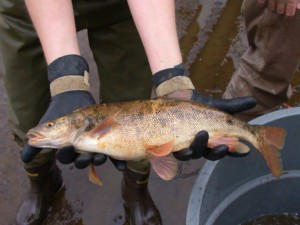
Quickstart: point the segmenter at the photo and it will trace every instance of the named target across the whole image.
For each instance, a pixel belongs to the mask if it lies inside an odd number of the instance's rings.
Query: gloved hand
[[[68,55],[57,59],[48,66],[48,79],[50,83],[50,89],[52,97],[50,104],[46,112],[39,122],[39,124],[68,114],[77,109],[91,105],[96,103],[94,99],[89,91],[88,74],[89,67],[84,58],[78,55]],[[88,153],[80,154],[76,153],[73,147],[69,146],[58,151],[56,155],[59,162],[66,164],[74,162],[75,167],[79,169],[85,168],[92,162],[96,165],[102,165],[107,160],[107,156],[102,154],[94,154]],[[42,149],[29,146],[28,144],[25,144],[21,155],[23,162],[30,162]],[[113,160],[115,166],[119,169],[124,170],[126,166],[125,162],[117,161]]]
[[[300,9],[300,0],[258,0],[258,4],[262,7],[264,7],[268,4],[268,8],[272,11],[276,11],[276,13],[284,15],[288,17],[293,17],[295,14],[297,9]]]
[[[157,96],[172,99],[189,100],[207,105],[212,106],[228,113],[233,114],[238,113],[253,108],[256,104],[256,100],[251,97],[245,97],[230,99],[221,99],[205,96],[196,91],[189,77],[185,75],[185,71],[181,65],[179,65],[172,68],[160,71],[153,75],[152,80],[156,87],[156,92]],[[186,161],[186,160],[204,157],[210,160],[217,160],[222,158],[227,155],[238,157],[243,156],[248,154],[237,154],[229,152],[228,146],[224,145],[220,145],[211,149],[207,147],[208,139],[209,137],[207,131],[199,131],[190,147],[174,153],[174,156],[179,160]]]

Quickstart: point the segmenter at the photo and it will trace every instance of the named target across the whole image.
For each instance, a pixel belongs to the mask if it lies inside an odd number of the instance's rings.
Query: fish
[[[208,147],[212,148],[221,144],[227,144],[230,152],[249,153],[251,144],[259,151],[265,160],[271,172],[276,178],[282,174],[281,150],[285,143],[286,132],[284,128],[259,125],[251,125],[238,119],[231,115],[216,108],[190,101],[178,100],[154,99],[156,100],[145,100],[97,104],[82,108],[62,117],[41,124],[29,130],[27,134],[29,145],[40,148],[51,148],[58,149],[68,146],[72,146],[79,152],[103,153],[115,159],[128,161],[148,158],[152,167],[159,177],[165,180],[171,180],[177,175],[178,163],[172,153],[189,147],[199,131],[205,130],[209,133]],[[95,169],[91,163],[89,177],[92,182],[101,185],[102,183],[95,173]]]

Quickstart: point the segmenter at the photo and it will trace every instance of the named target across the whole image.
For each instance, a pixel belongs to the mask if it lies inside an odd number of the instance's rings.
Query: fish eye
[[[48,122],[46,125],[47,128],[50,128],[54,126],[54,123],[52,122]]]

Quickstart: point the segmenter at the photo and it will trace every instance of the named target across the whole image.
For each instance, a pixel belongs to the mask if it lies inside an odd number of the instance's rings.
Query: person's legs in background
[[[242,8],[242,14],[245,20],[246,29],[248,38],[249,46],[241,59],[240,66],[231,79],[223,96],[225,98],[231,98],[243,96],[252,96],[257,99],[257,105],[255,108],[236,115],[239,118],[247,121],[264,114],[272,111],[290,98],[291,94],[291,88],[290,84],[294,74],[298,68],[300,57],[300,44],[298,40],[300,33],[300,12],[297,11],[295,16],[291,19],[286,19],[283,15],[279,15],[275,12],[270,11],[267,7],[261,9],[258,5],[257,0],[244,0]]]
[[[40,43],[29,17],[27,11],[23,2],[11,0],[4,0],[0,2],[0,31],[1,35],[0,44],[0,48],[4,63],[4,82],[8,97],[8,114],[11,129],[17,142],[22,146],[25,141],[25,135],[28,130],[36,125],[46,110],[50,100],[49,84],[47,78],[47,74],[46,65]],[[17,224],[40,224],[47,213],[50,204],[55,194],[59,191],[62,186],[62,181],[60,172],[55,163],[54,150],[43,150],[36,158],[29,163],[23,164],[30,182],[30,188],[27,196],[20,208],[17,215]]]
[[[106,8],[107,15],[116,15],[108,17],[105,21],[109,24],[98,25],[96,21],[102,21],[96,17],[90,17],[88,32],[89,42],[98,68],[100,80],[100,102],[116,102],[143,99],[149,99],[151,95],[152,85],[150,68],[142,45],[129,11],[126,1],[118,1],[110,8]],[[143,160],[136,162],[128,162],[128,168],[123,172],[122,191],[123,202],[125,213],[125,225],[157,225],[162,224],[161,218],[158,210],[154,203],[148,190],[148,180],[150,172],[150,164],[148,160]],[[105,15],[105,13],[98,13],[97,15]],[[93,16],[93,13],[88,14]]]

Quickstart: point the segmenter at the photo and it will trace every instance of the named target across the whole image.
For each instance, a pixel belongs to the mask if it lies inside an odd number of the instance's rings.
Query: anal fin
[[[174,178],[176,176],[178,168],[178,162],[171,153],[168,155],[160,157],[153,157],[149,159],[153,169],[157,174],[160,177],[164,180],[170,180]]]

